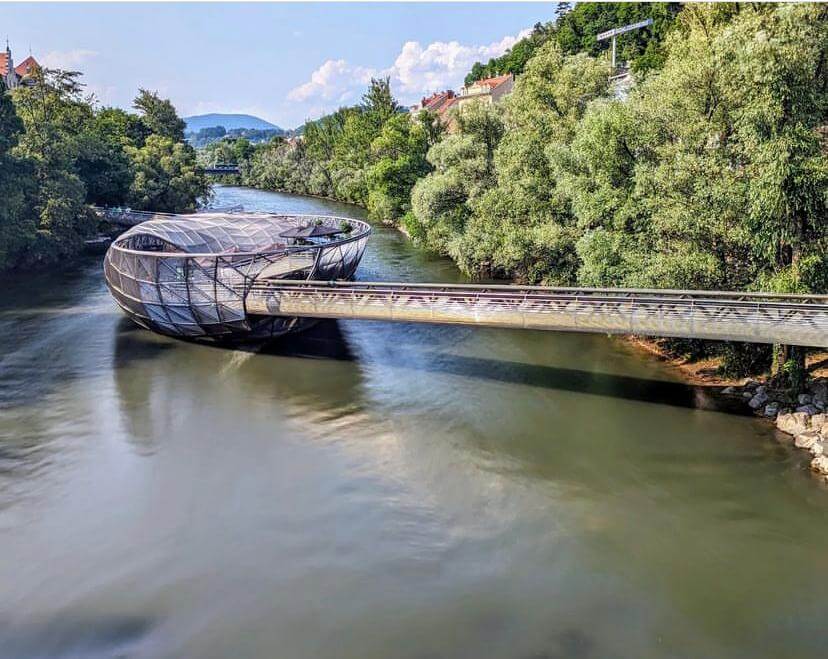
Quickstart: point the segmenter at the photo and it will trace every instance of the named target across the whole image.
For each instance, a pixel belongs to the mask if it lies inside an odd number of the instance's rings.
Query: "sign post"
[[[596,35],[596,40],[600,41],[610,38],[612,39],[612,58],[611,62],[613,71],[616,69],[616,37],[621,34],[653,24],[653,19],[649,18],[640,22],[609,30]]]

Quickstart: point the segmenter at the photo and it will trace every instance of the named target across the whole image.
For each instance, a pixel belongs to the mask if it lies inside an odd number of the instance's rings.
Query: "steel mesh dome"
[[[104,258],[104,271],[108,287],[120,307],[138,324],[165,334],[193,337],[215,337],[276,335],[294,328],[300,324],[296,318],[259,317],[248,314],[245,301],[253,281],[265,279],[339,279],[352,277],[362,257],[370,232],[370,226],[360,220],[327,216],[199,213],[194,215],[156,215],[128,230],[112,243]],[[320,226],[337,230],[337,235],[317,241],[302,241],[298,244],[280,234],[305,226]]]

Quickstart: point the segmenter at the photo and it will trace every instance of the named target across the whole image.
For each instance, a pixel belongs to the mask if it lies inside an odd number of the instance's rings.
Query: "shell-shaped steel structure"
[[[247,313],[246,298],[254,283],[276,279],[348,279],[352,277],[363,255],[371,230],[367,223],[350,218],[301,215],[199,213],[190,215],[153,214],[121,235],[111,244],[104,258],[105,279],[113,297],[128,316],[141,326],[167,335],[218,340],[241,338],[265,338],[301,328],[306,321],[296,318],[264,316]],[[297,240],[288,236],[310,227],[327,236],[317,239]]]

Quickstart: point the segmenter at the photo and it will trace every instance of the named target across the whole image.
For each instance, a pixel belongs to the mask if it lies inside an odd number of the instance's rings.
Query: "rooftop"
[[[486,88],[491,91],[505,83],[513,80],[514,76],[510,73],[499,76],[478,80],[463,88],[463,93],[468,94],[473,88]],[[482,93],[480,92],[471,92],[474,93]]]
[[[32,56],[28,56],[28,57],[15,67],[15,71],[19,76],[23,77],[31,74],[34,69],[39,67],[38,63]]]

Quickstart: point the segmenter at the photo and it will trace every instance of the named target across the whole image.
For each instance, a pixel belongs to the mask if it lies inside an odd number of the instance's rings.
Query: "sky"
[[[473,62],[500,55],[536,23],[553,19],[554,2],[520,3],[481,3],[337,3],[333,4],[195,3],[89,3],[0,3],[0,38],[8,38],[16,63],[31,53],[43,66],[83,71],[87,91],[94,93],[101,104],[129,108],[139,88],[154,90],[171,99],[182,116],[212,112],[249,113],[288,129],[342,106],[358,102],[372,76],[389,76],[396,99],[408,106],[436,90],[459,87]]]

